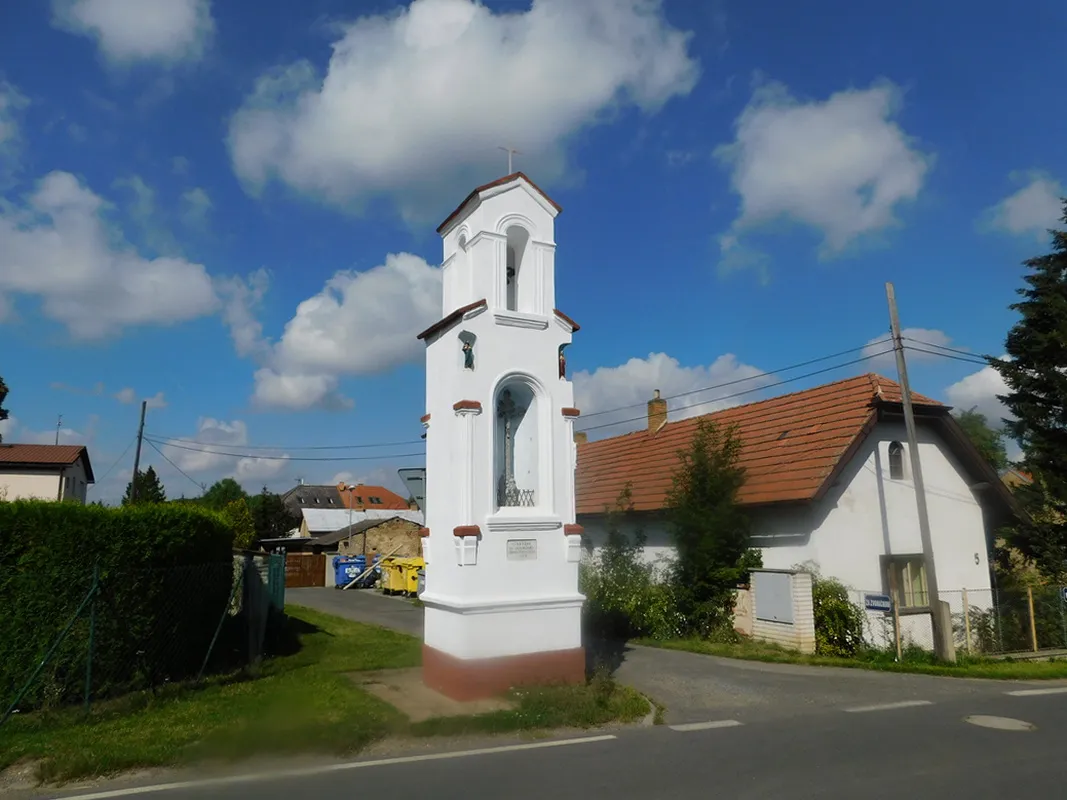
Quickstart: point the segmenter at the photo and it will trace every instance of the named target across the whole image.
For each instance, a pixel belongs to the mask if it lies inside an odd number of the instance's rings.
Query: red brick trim
[[[563,531],[565,535],[580,535],[584,533],[584,527],[578,524],[565,524],[563,527]]]
[[[455,700],[466,701],[493,697],[504,693],[513,687],[525,685],[574,684],[584,683],[586,662],[584,648],[483,659],[461,659],[423,644],[423,680],[427,686]]]
[[[480,411],[482,410],[482,405],[479,401],[471,400],[462,400],[455,403],[453,406],[454,411],[461,411],[465,410]]]
[[[487,307],[487,302],[485,298],[457,309],[429,327],[417,335],[417,339],[422,340],[432,336],[437,333],[446,329],[460,320],[466,314],[481,307]]]
[[[458,526],[454,528],[453,535],[459,537],[467,537],[480,535],[480,528],[476,525],[466,525],[464,526]]]
[[[429,413],[424,415],[420,418],[420,422],[424,424],[430,421],[431,417],[431,413],[430,415]]]
[[[576,408],[570,407],[565,407],[561,409],[561,412],[564,417],[573,418],[580,416],[580,410]]]
[[[558,309],[554,309],[554,313],[565,322],[569,324],[574,332],[580,331],[580,326],[570,317]]]
[[[430,536],[430,529],[427,527],[421,527],[419,530],[419,536],[423,538]]]

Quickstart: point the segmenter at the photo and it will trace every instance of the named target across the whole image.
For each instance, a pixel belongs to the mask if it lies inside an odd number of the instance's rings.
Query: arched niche
[[[528,311],[532,305],[530,296],[531,292],[531,284],[529,270],[524,270],[531,237],[529,231],[521,225],[511,224],[505,230],[506,239],[505,288],[506,309],[510,311]]]
[[[544,436],[548,433],[542,406],[545,401],[539,385],[528,376],[514,375],[501,380],[494,394],[494,435],[493,440],[494,506],[497,510],[509,508],[530,508],[543,504],[547,498],[541,496],[548,484],[543,475],[548,460],[544,450]]]

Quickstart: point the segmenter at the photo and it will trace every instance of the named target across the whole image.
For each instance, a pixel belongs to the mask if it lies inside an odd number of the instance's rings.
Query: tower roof
[[[554,201],[527,176],[522,171],[517,171],[476,188],[454,209],[436,229],[440,235],[463,211],[468,205],[479,199],[481,194],[489,190],[500,187],[519,180],[523,181],[546,200],[558,213],[562,211],[561,206]]]

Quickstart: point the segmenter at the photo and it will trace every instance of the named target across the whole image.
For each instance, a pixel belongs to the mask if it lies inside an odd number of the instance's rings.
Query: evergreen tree
[[[0,378],[0,422],[3,422],[9,419],[9,411],[4,408],[3,404],[9,393],[9,389],[1,376]],[[2,434],[0,434],[0,443],[3,439]]]
[[[133,504],[157,504],[166,502],[166,496],[163,485],[153,467],[149,466],[146,471],[140,471],[128,484],[122,502],[123,507]],[[134,480],[137,480],[137,495],[136,500],[132,502]]]
[[[991,466],[998,471],[1008,466],[1008,460],[1004,442],[1004,432],[990,426],[986,417],[974,408],[955,414],[956,420],[979,452]]]
[[[291,513],[280,496],[271,492],[264,486],[260,494],[253,498],[250,504],[253,510],[253,517],[257,539],[268,539],[284,537],[289,531],[300,526],[300,519]]]
[[[1023,299],[1010,307],[1022,316],[1009,332],[1006,341],[1007,359],[991,361],[1004,379],[1009,391],[1001,399],[1015,418],[1007,422],[1008,432],[1022,445],[1024,466],[1034,477],[1034,483],[1016,493],[1028,512],[1028,519],[1020,521],[1010,542],[1049,576],[1062,576],[1067,564],[1067,387],[1067,229],[1052,231],[1052,253],[1026,261],[1025,286],[1017,291]],[[1063,223],[1067,228],[1067,199],[1063,199]]]
[[[668,496],[668,508],[677,550],[676,579],[682,600],[683,612],[696,632],[703,634],[728,621],[732,603],[732,591],[752,567],[759,566],[759,552],[750,550],[750,521],[738,502],[738,493],[745,480],[744,471],[740,465],[741,443],[733,429],[722,430],[710,420],[700,420],[689,449],[678,452],[682,464],[673,477],[673,484]]]

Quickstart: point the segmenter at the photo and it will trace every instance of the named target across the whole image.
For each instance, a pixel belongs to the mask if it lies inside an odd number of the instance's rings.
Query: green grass
[[[767,662],[863,669],[967,678],[1015,680],[1067,679],[1067,661],[1016,661],[971,657],[958,652],[956,665],[936,662],[930,654],[920,651],[905,652],[903,661],[897,662],[894,654],[881,651],[869,651],[855,658],[806,655],[769,643],[747,640],[737,643],[724,643],[695,639],[663,640],[639,639],[636,644],[730,658]]]
[[[256,676],[216,678],[200,688],[172,687],[155,695],[142,693],[95,705],[88,719],[78,709],[16,716],[0,728],[0,770],[25,761],[34,763],[38,781],[55,782],[114,774],[136,768],[185,765],[211,760],[231,761],[258,755],[285,755],[308,752],[339,756],[350,755],[385,736],[423,736],[509,732],[564,727],[584,727],[642,718],[649,704],[638,694],[601,677],[582,687],[538,687],[516,693],[517,709],[461,718],[441,718],[412,725],[399,711],[360,688],[349,674],[354,672],[419,666],[422,643],[413,637],[296,607],[286,608],[299,646],[293,653],[266,660]]]

